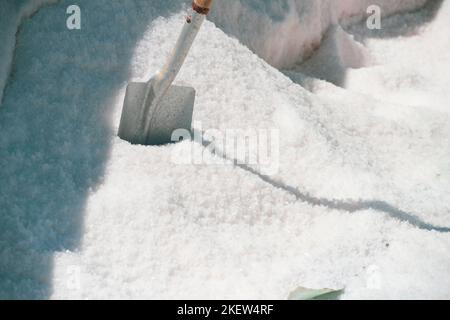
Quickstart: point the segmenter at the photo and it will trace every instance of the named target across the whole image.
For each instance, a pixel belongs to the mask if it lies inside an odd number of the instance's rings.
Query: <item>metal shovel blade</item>
[[[174,142],[171,138],[174,131],[178,129],[184,129],[191,131],[192,118],[195,99],[195,89],[190,87],[177,86],[171,85],[159,104],[154,110],[151,110],[149,116],[153,120],[148,132],[142,132],[141,126],[143,119],[140,118],[145,104],[146,91],[149,84],[144,82],[135,82],[128,85],[125,98],[119,130],[119,137],[133,144],[152,145],[162,145]]]

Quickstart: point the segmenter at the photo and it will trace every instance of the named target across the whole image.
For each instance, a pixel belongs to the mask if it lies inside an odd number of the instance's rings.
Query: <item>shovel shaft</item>
[[[165,64],[158,73],[154,81],[155,86],[157,85],[159,88],[154,87],[155,91],[159,91],[164,94],[178,74],[201,27],[205,19],[205,15],[198,13],[194,11],[192,15],[188,17],[176,44],[173,50]]]
[[[145,102],[145,107],[142,116],[144,127],[144,132],[149,132],[152,123],[152,119],[151,115],[155,110],[159,104],[178,74],[201,27],[212,5],[213,0],[193,0],[192,7],[192,14],[186,18],[185,24],[174,48],[171,54],[165,64],[155,77],[149,80],[148,85]]]
[[[164,94],[178,74],[201,27],[212,5],[213,0],[193,0],[192,4],[193,12],[187,19],[180,35],[174,49],[163,67],[159,72],[154,82],[155,87],[154,90]]]

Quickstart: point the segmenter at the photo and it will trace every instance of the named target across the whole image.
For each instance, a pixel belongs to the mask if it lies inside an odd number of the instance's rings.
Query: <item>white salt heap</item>
[[[261,167],[174,163],[173,155],[188,149],[201,153],[205,149],[195,141],[160,147],[132,146],[116,136],[127,82],[146,79],[162,65],[182,26],[185,12],[178,1],[140,1],[78,0],[83,14],[82,30],[70,31],[65,27],[66,9],[72,2],[64,0],[42,8],[22,25],[18,38],[12,41],[8,34],[9,56],[17,39],[12,69],[0,109],[0,285],[0,298],[159,298],[284,299],[298,286],[317,288],[345,288],[342,299],[363,298],[450,298],[450,174],[449,53],[450,0],[444,0],[436,16],[430,18],[429,9],[419,10],[423,0],[393,1],[313,1],[260,1],[218,1],[211,18],[228,33],[207,20],[176,82],[191,85],[197,90],[194,120],[206,130],[250,129],[277,130],[280,135],[277,171],[269,177],[259,174]],[[416,11],[383,20],[384,29],[375,35],[354,17],[363,14],[368,3],[379,2],[386,14],[412,9]],[[1,68],[3,78],[11,68]]]

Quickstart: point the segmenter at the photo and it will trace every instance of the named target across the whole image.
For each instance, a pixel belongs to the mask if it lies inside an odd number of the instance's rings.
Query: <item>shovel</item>
[[[186,22],[174,49],[163,68],[147,82],[131,82],[127,87],[118,134],[120,138],[133,144],[150,145],[161,145],[173,142],[172,134],[175,130],[184,129],[191,131],[192,117],[195,99],[195,89],[191,87],[177,86],[172,84],[183,64],[194,41],[212,5],[213,0],[193,0],[192,7],[192,14],[186,18]]]

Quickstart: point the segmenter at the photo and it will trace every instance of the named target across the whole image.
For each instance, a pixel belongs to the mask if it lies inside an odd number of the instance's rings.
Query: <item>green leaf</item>
[[[343,293],[344,289],[337,289],[339,290],[331,289],[311,289],[302,287],[298,287],[293,291],[289,294],[288,300],[338,300],[340,295]]]

